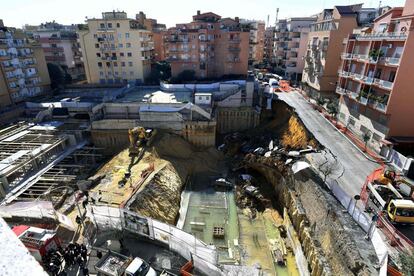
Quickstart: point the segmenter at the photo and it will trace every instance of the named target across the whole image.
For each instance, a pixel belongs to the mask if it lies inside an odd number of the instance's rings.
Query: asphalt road
[[[300,93],[295,91],[290,93],[277,93],[279,98],[294,108],[307,128],[323,146],[329,149],[339,162],[341,167],[341,172],[338,172],[338,175],[332,174],[331,177],[337,180],[341,187],[351,196],[359,194],[367,176],[376,168],[380,166],[378,164],[369,160],[357,149],[323,117],[320,114],[317,110],[314,110],[310,104]],[[325,158],[320,154],[312,154],[311,159],[315,160],[315,164],[321,164]],[[343,170],[343,175],[341,175]]]

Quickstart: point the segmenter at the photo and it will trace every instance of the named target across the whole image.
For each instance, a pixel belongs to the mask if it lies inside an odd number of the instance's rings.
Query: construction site
[[[199,92],[168,87],[162,92],[147,90],[142,93],[123,91],[118,99],[108,102],[101,99],[85,102],[35,103],[27,104],[26,116],[38,118],[12,124],[0,130],[0,215],[12,228],[23,225],[54,231],[62,247],[75,243],[87,245],[89,274],[126,275],[131,266],[141,260],[149,276],[152,269],[159,275],[379,275],[382,264],[377,251],[364,228],[359,225],[354,215],[325,184],[326,176],[312,166],[309,156],[324,153],[326,149],[305,126],[292,107],[275,97],[270,99],[257,87],[248,83],[220,84],[207,93],[208,87],[198,87]],[[63,264],[57,268],[59,273],[68,272],[68,266]],[[43,253],[39,253],[39,261],[46,270]],[[245,124],[235,122],[248,117]],[[329,177],[335,173],[332,166]],[[102,258],[96,256],[106,252]]]

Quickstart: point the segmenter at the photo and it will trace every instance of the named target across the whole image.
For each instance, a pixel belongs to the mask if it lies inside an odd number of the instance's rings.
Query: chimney
[[[239,22],[239,17],[235,17],[235,20],[238,24]]]
[[[197,15],[200,15],[201,14],[200,10],[197,10]]]

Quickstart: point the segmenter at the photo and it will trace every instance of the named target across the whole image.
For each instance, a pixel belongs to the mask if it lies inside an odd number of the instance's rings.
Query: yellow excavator
[[[128,130],[130,146],[129,147],[129,155],[132,156],[138,156],[141,151],[144,145],[145,146],[150,146],[151,143],[156,133],[156,130],[149,129],[145,129],[144,127],[139,126]]]

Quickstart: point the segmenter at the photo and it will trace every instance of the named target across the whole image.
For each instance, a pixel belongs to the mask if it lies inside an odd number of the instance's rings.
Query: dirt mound
[[[171,224],[175,224],[175,221],[178,214],[181,191],[183,187],[183,182],[174,168],[171,164],[167,164],[165,167],[158,171],[146,186],[136,197],[130,208],[134,211],[146,216]]]
[[[256,128],[246,133],[255,136],[276,138],[280,140],[280,145],[289,150],[297,150],[306,148],[309,145],[315,148],[320,147],[319,143],[317,141],[313,136],[306,128],[303,123],[294,111],[294,109],[282,101],[277,100],[272,102],[272,109],[263,111],[260,125]]]
[[[161,156],[171,157],[174,158],[185,159],[190,158],[195,151],[194,147],[189,143],[181,137],[177,135],[167,133],[163,133],[154,145],[158,154]]]

